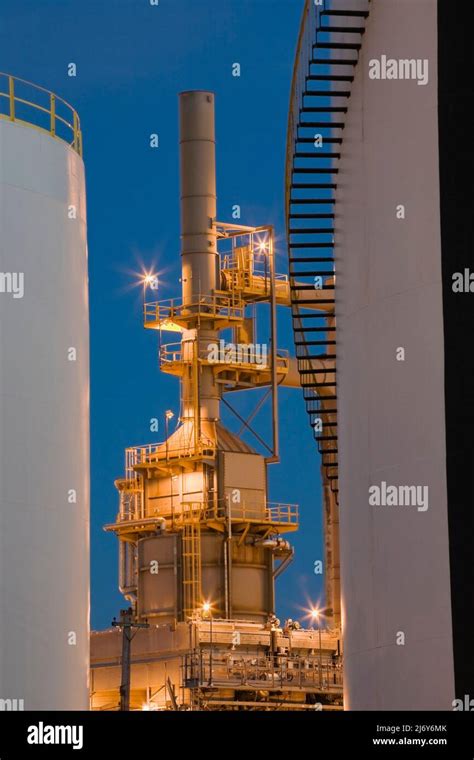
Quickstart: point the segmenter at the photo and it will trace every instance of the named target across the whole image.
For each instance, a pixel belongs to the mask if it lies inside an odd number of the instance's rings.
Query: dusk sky
[[[125,603],[117,588],[117,538],[101,530],[103,525],[114,521],[119,505],[114,480],[123,474],[125,447],[164,439],[164,411],[178,411],[178,380],[159,373],[157,358],[157,335],[142,328],[140,272],[152,270],[160,274],[159,300],[180,295],[178,119],[178,92],[190,89],[207,89],[216,92],[218,220],[232,222],[232,206],[238,203],[242,209],[242,225],[274,224],[277,232],[277,271],[288,272],[284,232],[284,179],[286,126],[292,68],[303,0],[162,0],[154,7],[149,0],[26,0],[4,4],[0,19],[0,70],[39,84],[65,98],[79,111],[83,132],[87,187],[90,297],[91,363],[91,485],[92,627],[105,628]],[[277,584],[277,613],[282,617],[300,617],[302,608],[321,599],[321,579],[313,573],[314,562],[322,557],[319,461],[300,390],[280,390],[281,464],[270,467],[270,500],[300,504],[300,533],[289,537],[296,549],[296,559]],[[279,347],[294,351],[289,310],[279,310]],[[247,411],[258,398],[257,391],[234,403]],[[269,405],[257,430],[268,433]],[[150,433],[150,418],[159,418],[161,433]],[[150,134],[159,134],[159,149],[150,148]],[[241,78],[232,77],[232,64],[241,63]],[[77,77],[67,76],[69,63],[77,64]],[[225,422],[236,432],[235,424],[225,415]]]

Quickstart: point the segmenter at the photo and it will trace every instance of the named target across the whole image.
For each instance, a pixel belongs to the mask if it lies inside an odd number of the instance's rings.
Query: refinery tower
[[[291,305],[289,278],[275,273],[272,227],[255,228],[217,222],[216,209],[214,94],[197,90],[180,94],[181,222],[182,297],[166,301],[144,302],[144,326],[160,335],[160,370],[180,378],[181,405],[177,429],[169,434],[172,412],[166,412],[166,441],[127,449],[125,476],[116,482],[121,506],[116,522],[105,527],[118,537],[120,558],[120,589],[129,604],[115,628],[92,635],[92,709],[301,709],[336,708],[342,706],[339,635],[339,604],[333,575],[331,607],[315,611],[307,630],[290,621],[285,627],[275,618],[274,579],[288,566],[294,552],[287,538],[298,529],[298,506],[270,502],[267,483],[267,466],[278,463],[278,386],[301,387],[297,363],[277,346],[276,307]],[[264,457],[222,424],[221,407],[232,392],[266,387],[271,400],[273,439]],[[331,309],[332,283],[327,288],[307,293],[305,306],[323,315]],[[256,334],[255,305],[268,305],[270,334],[263,340]],[[327,397],[334,393],[333,358],[321,358],[319,370],[326,375]],[[174,333],[179,342],[165,343],[166,336]],[[251,420],[240,419],[243,429],[251,429]],[[328,424],[332,419],[328,400]],[[134,632],[130,654],[128,643]]]

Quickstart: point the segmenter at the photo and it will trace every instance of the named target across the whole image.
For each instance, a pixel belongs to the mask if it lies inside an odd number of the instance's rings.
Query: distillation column
[[[117,534],[121,549],[121,591],[133,605],[133,619],[150,626],[140,631],[134,646],[136,662],[132,672],[132,705],[139,705],[143,687],[163,705],[170,691],[191,708],[262,707],[255,679],[259,677],[273,707],[313,709],[318,697],[332,706],[340,706],[341,684],[337,636],[327,631],[305,630],[295,624],[282,629],[275,617],[274,582],[292,558],[293,550],[285,535],[298,529],[298,505],[268,502],[267,459],[221,423],[220,394],[272,385],[272,361],[257,361],[253,340],[257,340],[254,320],[246,315],[246,306],[265,303],[274,310],[276,302],[288,305],[289,287],[272,299],[268,261],[273,252],[273,229],[244,227],[216,222],[216,194],[214,94],[197,90],[180,94],[181,221],[182,299],[145,303],[145,328],[182,335],[180,343],[160,344],[160,369],[181,380],[181,409],[177,427],[161,443],[127,448],[125,477],[115,482],[120,493],[120,513],[116,522],[105,528]],[[104,707],[120,674],[108,668],[119,644],[115,631],[93,636],[94,705]],[[222,336],[233,330],[232,340],[250,350],[245,356],[212,358],[210,350],[221,346]],[[297,383],[295,368],[285,353],[277,355],[279,379],[289,386]],[[263,271],[255,264],[256,252],[267,257]],[[217,241],[224,238],[228,249],[218,252]],[[296,672],[302,689],[295,688]]]

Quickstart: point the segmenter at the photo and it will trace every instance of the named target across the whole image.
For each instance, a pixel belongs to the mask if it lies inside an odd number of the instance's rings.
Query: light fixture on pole
[[[203,618],[209,617],[210,627],[210,645],[209,668],[209,686],[213,685],[212,684],[212,662],[213,634],[212,627],[213,620],[212,611],[212,605],[208,602],[204,602],[202,605]]]
[[[313,622],[318,621],[319,646],[319,684],[322,688],[322,654],[321,631],[321,623],[320,618],[321,614],[320,610],[316,609],[311,609],[311,617]]]
[[[148,287],[154,290],[158,290],[158,286],[159,282],[158,275],[150,273],[145,272],[142,277],[143,287],[143,301],[145,306],[146,300],[146,291]]]
[[[166,454],[166,461],[168,461],[168,432],[169,420],[170,420],[174,417],[174,413],[170,410],[165,411],[165,432],[166,438],[165,442]]]

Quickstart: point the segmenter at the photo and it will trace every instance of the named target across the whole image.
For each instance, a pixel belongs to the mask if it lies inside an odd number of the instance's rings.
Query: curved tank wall
[[[138,612],[141,619],[159,619],[160,623],[173,623],[183,617],[182,582],[182,568],[180,564],[180,535],[172,532],[141,539],[138,543]],[[232,548],[231,586],[232,590],[232,616],[236,619],[259,622],[266,622],[274,607],[272,574],[273,560],[271,551],[263,547],[248,545],[238,546],[234,544]],[[212,601],[214,618],[225,618],[225,576],[224,549],[226,538],[212,532],[201,532],[202,599]],[[151,567],[154,561],[156,565],[154,572]]]
[[[24,700],[25,710],[88,709],[89,618],[89,347],[86,215],[84,168],[81,157],[67,144],[33,128],[0,119],[0,700]]]
[[[351,95],[340,162],[336,208],[335,237],[337,264],[336,312],[338,317],[338,374],[341,577],[343,613],[345,709],[417,710],[452,709],[454,690],[446,468],[443,309],[441,258],[437,96],[437,3],[429,1],[378,0],[372,5]],[[429,82],[420,84],[415,79],[369,79],[369,62],[383,58],[428,60]],[[400,486],[428,488],[420,500],[404,506]],[[397,488],[398,506],[382,496],[383,483]]]

